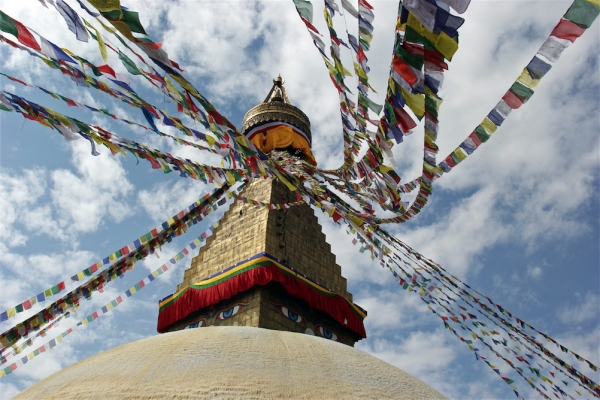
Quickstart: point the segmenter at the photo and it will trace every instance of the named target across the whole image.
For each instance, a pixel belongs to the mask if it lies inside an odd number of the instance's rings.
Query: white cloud
[[[200,182],[189,179],[181,179],[171,183],[165,183],[155,184],[150,190],[141,190],[138,194],[138,198],[141,205],[149,217],[156,222],[162,222],[175,214],[191,205],[207,192],[207,186]]]
[[[15,385],[8,383],[0,383],[0,398],[5,399],[9,399],[17,395],[20,391]]]
[[[534,279],[538,279],[542,277],[543,272],[542,268],[539,266],[527,266],[527,275],[532,278]]]
[[[5,246],[12,247],[21,246],[25,244],[28,238],[23,230],[28,231],[32,231],[39,227],[40,220],[34,216],[46,207],[36,208],[35,205],[46,190],[45,171],[41,169],[35,169],[33,170],[24,170],[21,177],[9,170],[4,170],[0,172],[0,191],[3,195],[0,198],[0,239]],[[21,227],[14,225],[21,225],[25,225]]]
[[[580,302],[575,305],[568,305],[563,307],[558,310],[558,316],[561,322],[571,325],[576,324],[599,322],[600,316],[600,296],[592,292],[588,292],[583,296],[579,296]]]
[[[60,227],[73,229],[82,232],[90,232],[99,229],[104,223],[106,217],[118,222],[131,215],[132,211],[127,201],[127,196],[132,193],[133,187],[127,178],[127,174],[118,159],[110,155],[109,149],[103,148],[100,156],[90,157],[90,143],[84,139],[72,143],[73,147],[73,162],[79,175],[67,170],[57,170],[52,172],[51,177],[55,186],[51,192],[53,202],[57,207],[60,214]]]

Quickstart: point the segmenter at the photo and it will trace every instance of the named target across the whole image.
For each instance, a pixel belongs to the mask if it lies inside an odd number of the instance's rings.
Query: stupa
[[[192,261],[175,293],[159,301],[158,328],[160,334],[109,350],[75,364],[39,382],[20,394],[17,398],[281,398],[382,398],[431,399],[444,397],[426,384],[401,370],[353,347],[356,342],[366,337],[363,320],[368,313],[353,302],[341,270],[310,205],[282,206],[299,200],[280,181],[257,179],[247,184],[240,196],[276,206],[268,208],[250,206],[243,201],[235,201],[198,255]],[[311,149],[310,121],[302,111],[289,102],[282,77],[278,77],[264,102],[248,111],[244,118],[242,132],[258,148],[267,153],[274,151],[284,152],[316,165]]]

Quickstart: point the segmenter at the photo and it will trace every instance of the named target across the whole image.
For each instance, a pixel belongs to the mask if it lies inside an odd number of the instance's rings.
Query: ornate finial
[[[273,79],[273,83],[277,86],[281,88],[285,82],[285,79],[281,78],[280,73],[276,79]]]
[[[279,74],[277,78],[273,79],[273,86],[265,99],[263,103],[274,102],[281,102],[291,104],[288,97],[284,86],[285,80]]]

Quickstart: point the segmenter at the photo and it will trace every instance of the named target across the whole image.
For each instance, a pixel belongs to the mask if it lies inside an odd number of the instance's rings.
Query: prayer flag
[[[64,19],[67,24],[68,28],[75,34],[77,39],[84,42],[88,42],[88,35],[86,30],[78,14],[66,3],[62,0],[56,0],[56,8]]]
[[[305,19],[311,23],[312,25],[313,17],[313,8],[312,3],[308,0],[293,0],[294,3],[298,13]]]

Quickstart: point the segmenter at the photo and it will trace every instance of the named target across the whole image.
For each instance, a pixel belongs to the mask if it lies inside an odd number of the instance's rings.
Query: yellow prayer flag
[[[100,33],[94,26],[87,22],[87,20],[83,19],[84,24],[87,26],[95,32],[96,37],[101,55],[105,63],[107,62],[108,58],[107,50],[102,36]]]
[[[15,316],[16,314],[16,310],[15,308],[11,308],[7,310],[8,318],[11,318]]]
[[[586,1],[599,7],[600,7],[600,0],[584,0]]]
[[[234,185],[236,181],[233,175],[230,171],[226,171],[225,174],[226,179],[229,185]]]
[[[367,75],[361,66],[361,65],[356,62],[354,62],[354,69],[357,75],[365,79],[369,79]]]
[[[421,117],[425,114],[425,96],[422,94],[415,94],[409,93],[401,87],[400,88],[401,94],[405,101],[407,106],[414,112],[416,116]]]
[[[177,82],[192,95],[194,95],[194,97],[199,96],[198,92],[196,90],[186,79],[181,76],[171,75],[172,78]]]
[[[109,261],[113,261],[117,259],[117,257],[115,253],[114,253],[110,255],[109,256]]]
[[[458,157],[461,161],[467,158],[467,156],[462,150],[460,147],[457,147],[454,151],[453,153]]]
[[[458,43],[450,37],[443,31],[439,34],[435,34],[426,29],[411,12],[408,16],[407,25],[414,29],[419,34],[424,37],[434,45],[435,47],[446,59],[451,60],[451,59],[458,48]]]
[[[488,118],[486,117],[481,123],[480,125],[491,135],[492,134],[497,130],[497,126]]]
[[[534,88],[539,84],[540,80],[541,79],[535,79],[530,75],[528,69],[524,68],[521,73],[517,80],[519,82],[525,86],[533,89]]]

